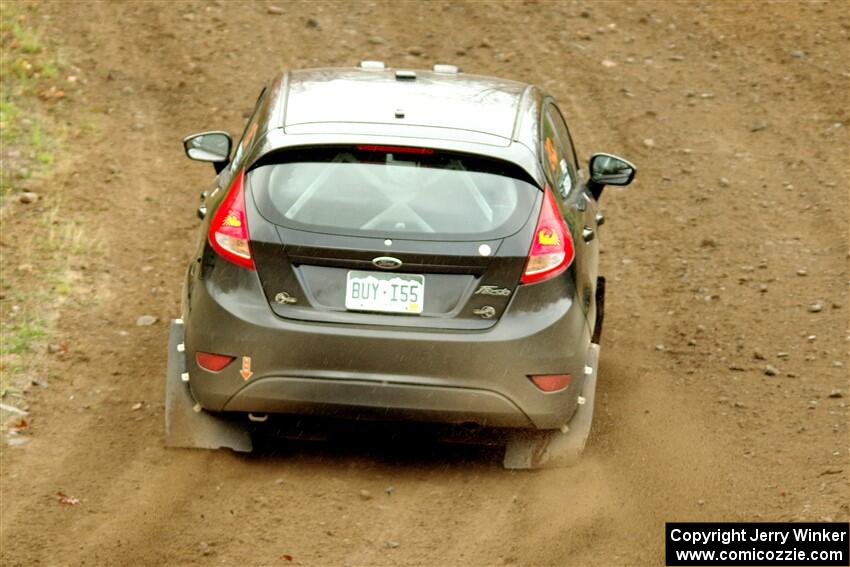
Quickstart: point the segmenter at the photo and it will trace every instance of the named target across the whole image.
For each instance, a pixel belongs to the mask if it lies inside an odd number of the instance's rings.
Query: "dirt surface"
[[[70,347],[53,358],[52,371],[60,377],[30,398],[30,444],[2,449],[2,565],[287,565],[340,565],[663,565],[663,523],[680,520],[848,520],[848,162],[850,22],[847,2],[433,3],[284,4],[273,14],[265,3],[213,2],[25,3],[23,9],[79,70],[79,81],[66,94],[69,123],[92,124],[69,143],[53,180],[69,193],[68,211],[101,246],[75,268],[83,299],[62,306],[55,340]],[[585,461],[573,469],[527,473],[505,472],[495,451],[438,446],[299,444],[251,455],[164,449],[162,441],[166,321],[178,314],[182,275],[196,237],[198,192],[213,176],[212,168],[185,160],[179,139],[190,132],[218,128],[238,133],[264,81],[285,68],[350,65],[365,57],[409,68],[454,61],[468,71],[539,83],[561,101],[583,159],[595,151],[612,151],[634,160],[641,171],[632,187],[605,190],[602,271],[609,279],[597,415]],[[136,318],[149,313],[161,320],[151,327],[137,327]],[[58,501],[57,491],[81,500],[74,506]]]

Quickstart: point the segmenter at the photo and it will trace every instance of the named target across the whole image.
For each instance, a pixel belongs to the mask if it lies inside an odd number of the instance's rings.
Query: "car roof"
[[[295,125],[315,123],[351,123],[392,124],[446,128],[473,131],[509,139],[513,136],[522,97],[529,85],[515,81],[455,72],[440,72],[417,70],[345,68],[293,70],[285,78],[285,95],[281,126],[287,128]]]
[[[407,125],[471,130],[510,139],[513,133],[521,97],[528,85],[519,82],[461,73],[436,73],[432,71],[410,71],[387,69],[311,69],[291,72],[288,78],[288,93],[284,115],[284,127],[317,122],[360,122],[382,124],[403,123]]]
[[[536,180],[542,184],[543,174],[537,163],[538,151],[539,116],[544,94],[535,86],[511,80],[461,73],[451,66],[435,66],[435,70],[410,70],[387,68],[377,62],[367,62],[377,64],[350,68],[324,68],[287,71],[268,84],[268,91],[260,107],[260,136],[255,137],[249,163],[253,163],[266,153],[290,146],[361,142],[367,139],[379,143],[417,145],[489,155],[519,164]]]

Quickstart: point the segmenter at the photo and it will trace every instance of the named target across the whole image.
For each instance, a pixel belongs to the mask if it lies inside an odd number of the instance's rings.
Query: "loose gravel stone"
[[[155,324],[159,319],[150,315],[143,315],[138,318],[136,322],[136,326],[150,326]]]

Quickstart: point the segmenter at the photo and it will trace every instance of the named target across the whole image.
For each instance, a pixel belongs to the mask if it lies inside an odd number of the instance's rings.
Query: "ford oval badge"
[[[376,267],[389,270],[392,269],[396,269],[402,266],[402,261],[396,258],[387,256],[381,256],[373,259],[372,262]]]

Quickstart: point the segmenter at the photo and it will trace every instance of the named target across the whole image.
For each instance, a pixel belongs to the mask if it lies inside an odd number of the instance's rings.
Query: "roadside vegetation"
[[[52,356],[61,355],[67,348],[50,340],[51,331],[61,303],[75,292],[71,267],[86,243],[71,216],[64,214],[62,184],[58,182],[63,141],[67,136],[67,127],[61,118],[67,111],[66,93],[75,86],[78,79],[36,28],[37,7],[25,8],[22,4],[4,1],[0,16],[0,404],[0,420],[5,429],[21,428],[21,414],[13,409],[26,409],[26,392],[35,386],[47,387],[50,379],[49,363]]]
[[[0,102],[0,142],[2,146],[2,172],[0,176],[0,187],[4,204],[10,195],[26,186],[26,182],[52,164],[57,143],[45,113],[45,99],[51,98],[57,100],[64,96],[51,85],[60,73],[60,67],[54,54],[49,51],[38,34],[30,29],[27,17],[13,4],[5,4],[0,13],[0,47],[2,54],[0,61],[0,79],[2,83],[2,98]]]

